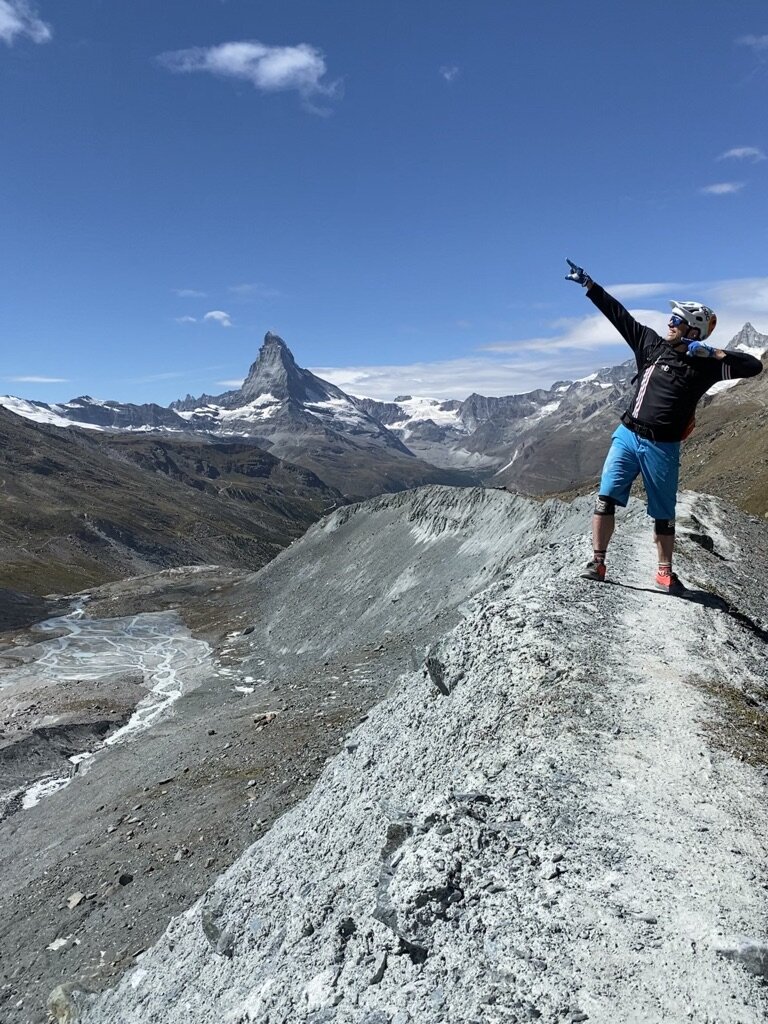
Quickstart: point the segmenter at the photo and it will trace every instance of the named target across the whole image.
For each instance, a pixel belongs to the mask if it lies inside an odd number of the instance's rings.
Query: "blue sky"
[[[299,362],[351,391],[384,399],[407,393],[451,397],[522,392],[623,360],[629,354],[575,286],[564,280],[566,255],[583,265],[649,324],[665,323],[668,298],[698,298],[716,307],[721,345],[747,320],[768,334],[767,203],[768,6],[762,1],[665,0],[514,3],[510,0],[257,0],[0,0],[0,281],[1,392],[54,402],[87,393],[99,398],[166,403],[185,394],[216,393],[242,380],[268,329],[283,336]]]

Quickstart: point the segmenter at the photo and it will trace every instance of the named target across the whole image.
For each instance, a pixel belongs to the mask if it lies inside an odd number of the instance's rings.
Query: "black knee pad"
[[[601,495],[598,495],[595,502],[594,511],[594,515],[605,516],[614,516],[615,514],[616,504],[613,498]]]
[[[675,535],[675,519],[656,519],[654,527],[655,534],[659,536],[670,535]]]

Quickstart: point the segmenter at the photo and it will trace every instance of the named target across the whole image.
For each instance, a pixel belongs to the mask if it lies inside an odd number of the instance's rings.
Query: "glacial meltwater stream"
[[[128,722],[109,736],[102,746],[108,746],[126,741],[155,724],[181,695],[198,686],[213,664],[211,648],[204,642],[193,638],[176,613],[171,611],[139,614],[124,618],[90,619],[80,604],[70,614],[48,620],[36,627],[38,632],[63,634],[41,642],[32,649],[33,658],[22,665],[0,670],[0,690],[13,686],[18,689],[34,688],[44,681],[46,686],[55,686],[57,682],[94,680],[121,673],[141,674],[148,693],[140,702]],[[84,772],[97,752],[86,751],[71,757],[73,772],[67,777],[41,779],[25,791],[22,803],[24,810],[33,807],[40,799],[61,789],[71,781],[76,771]]]

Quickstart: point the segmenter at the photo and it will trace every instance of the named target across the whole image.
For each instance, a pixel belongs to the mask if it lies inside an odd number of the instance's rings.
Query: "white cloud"
[[[425,396],[446,400],[452,398],[464,398],[474,391],[486,395],[519,393],[535,387],[524,369],[515,369],[491,358],[470,357],[448,361],[402,365],[356,366],[336,368],[313,368],[313,372],[353,395],[391,401],[398,393]]]
[[[441,66],[439,70],[440,75],[448,82],[452,82],[458,75],[460,71],[459,67],[455,66]]]
[[[464,399],[472,392],[497,396],[523,393],[538,388],[550,388],[556,380],[581,378],[604,366],[615,365],[633,357],[631,351],[603,315],[590,312],[583,316],[556,320],[549,325],[552,335],[495,341],[479,346],[475,353],[459,359],[396,365],[355,366],[314,368],[314,372],[352,394],[390,401],[398,394],[412,394],[443,399],[453,398]],[[712,305],[718,316],[716,343],[724,347],[748,320],[760,332],[768,335],[768,277],[704,282],[623,285],[625,292],[634,289],[638,296],[664,294],[656,309],[630,309],[637,320],[664,334],[669,314],[668,299],[674,296],[679,299],[694,298]]]
[[[207,48],[199,47],[164,53],[157,58],[162,65],[176,72],[202,72],[249,81],[254,87],[264,92],[296,90],[310,108],[319,113],[327,112],[314,107],[312,101],[318,98],[332,99],[340,94],[340,82],[328,83],[323,81],[327,71],[324,55],[313,46],[304,43],[293,46],[270,46],[254,41],[231,42]]]
[[[551,328],[559,333],[552,336],[493,342],[482,346],[480,350],[501,353],[578,351],[588,353],[615,345],[617,340],[617,333],[615,329],[603,315],[598,313],[578,318],[563,318],[552,322]],[[632,314],[637,320],[652,327],[658,331],[662,331],[668,319],[668,314],[652,309],[632,309]]]
[[[179,297],[184,298],[198,298],[207,297],[207,292],[186,288],[180,289],[173,289],[174,293]]]
[[[733,194],[741,190],[744,186],[744,182],[724,182],[720,183],[715,183],[701,188],[699,192],[709,195],[720,195]]]
[[[725,311],[724,315],[738,321],[738,327],[748,320],[762,333],[768,333],[768,277],[727,280],[713,283],[707,291],[712,298],[712,304],[718,313],[718,333],[722,319],[719,307],[724,307]]]
[[[36,43],[48,42],[52,37],[52,30],[50,26],[39,18],[31,3],[26,0],[0,0],[0,39],[10,46],[20,36],[26,36]]]
[[[223,327],[232,327],[233,325],[230,315],[224,311],[214,310],[206,313],[203,318],[204,321],[217,323]]]
[[[678,282],[654,282],[652,283],[626,283],[612,284],[605,286],[610,293],[623,302],[631,301],[635,299],[651,297],[658,295],[666,295],[675,294],[687,286]]]
[[[736,40],[738,44],[747,46],[757,51],[768,51],[768,35],[763,35],[759,36],[753,35],[745,35]]]
[[[244,382],[244,378],[240,378],[236,379],[224,380],[220,380],[215,382],[216,386],[224,387],[229,389],[240,388]]]
[[[175,317],[175,321],[180,324],[195,323],[198,322],[196,318],[192,316],[187,315],[179,317]]]
[[[46,384],[69,383],[69,380],[65,378],[50,377],[33,375],[22,375],[4,378],[7,380],[17,383],[29,383]]]
[[[735,147],[723,153],[717,158],[718,160],[729,159],[749,159],[754,162],[758,162],[766,159],[766,156],[761,149],[754,147]]]

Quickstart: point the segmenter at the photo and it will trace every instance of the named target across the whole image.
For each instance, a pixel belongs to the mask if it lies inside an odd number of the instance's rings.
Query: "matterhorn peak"
[[[265,336],[257,358],[250,368],[248,375],[242,387],[242,397],[247,402],[251,402],[264,395],[269,395],[280,401],[292,400],[301,403],[327,400],[330,396],[327,391],[337,389],[316,377],[309,371],[298,366],[288,346],[280,336],[268,330]]]
[[[257,358],[257,361],[276,357],[295,365],[295,360],[288,346],[282,338],[277,334],[267,330]]]

